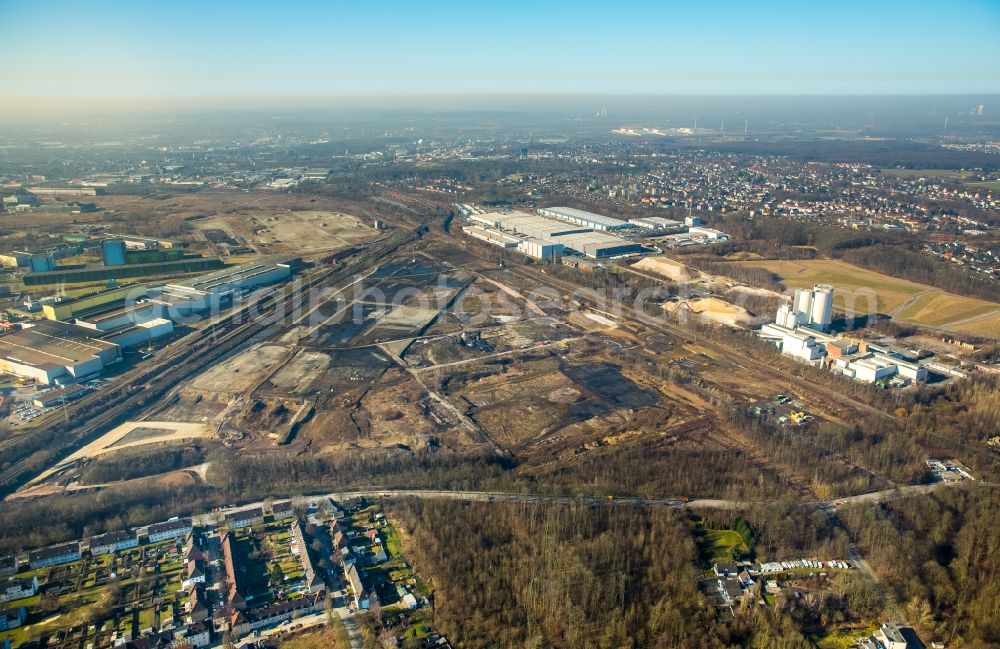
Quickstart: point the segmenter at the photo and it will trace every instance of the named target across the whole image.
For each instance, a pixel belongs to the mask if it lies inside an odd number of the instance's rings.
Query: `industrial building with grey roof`
[[[573,233],[555,236],[552,240],[563,245],[567,249],[572,250],[591,258],[608,258],[641,253],[645,251],[644,247],[639,243],[597,232]]]
[[[120,359],[120,348],[116,344],[98,339],[95,330],[57,321],[41,320],[30,326],[0,337],[0,370],[47,384],[53,383],[55,379],[68,374],[74,377],[78,377],[99,372],[108,364]]]
[[[179,286],[214,293],[219,293],[250,288],[284,280],[291,276],[291,270],[297,257],[276,256],[245,264],[226,268],[167,286]]]

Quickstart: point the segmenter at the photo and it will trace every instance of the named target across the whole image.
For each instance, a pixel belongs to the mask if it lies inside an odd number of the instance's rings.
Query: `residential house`
[[[14,629],[23,625],[27,616],[26,610],[24,606],[20,606],[12,608],[0,610],[0,631],[5,631]]]
[[[347,541],[346,537],[337,523],[333,522],[330,526],[330,531],[334,549],[341,549],[346,547]]]
[[[289,600],[259,608],[233,612],[231,620],[231,627],[235,635],[241,636],[260,629],[277,625],[316,611],[321,610],[324,599],[323,595],[314,595]]]
[[[740,568],[735,562],[718,562],[714,564],[713,569],[716,576],[734,575],[739,572]]]
[[[448,641],[442,636],[436,634],[432,634],[424,639],[421,644],[421,649],[452,649],[452,647]]]
[[[263,522],[263,508],[255,508],[234,512],[226,515],[225,520],[226,524],[229,528],[234,529],[245,527],[249,527]]]
[[[416,597],[412,594],[403,586],[397,586],[397,594],[399,597],[401,602],[410,610],[417,608],[418,604]]]
[[[176,635],[172,629],[158,632],[151,633],[135,639],[125,642],[122,646],[126,649],[175,649],[188,648],[193,645],[183,638]]]
[[[150,543],[155,543],[175,538],[183,537],[193,532],[192,519],[186,518],[148,525],[147,532],[148,539]]]
[[[310,593],[325,592],[326,586],[321,570],[317,570],[310,553],[310,549],[305,536],[305,527],[301,520],[292,522],[290,531],[293,540],[292,553],[297,554],[303,568],[306,587]]]
[[[187,612],[187,619],[190,624],[204,623],[209,617],[209,611],[205,602],[204,591],[199,585],[195,584],[190,586],[189,593],[189,598],[185,605]]]
[[[861,644],[864,649],[923,649],[924,645],[919,639],[913,629],[908,627],[902,627],[893,623],[885,623]]]
[[[190,587],[196,584],[204,584],[206,579],[205,567],[203,561],[199,560],[194,560],[186,563],[187,576],[182,585],[185,587]]]
[[[743,591],[737,578],[733,576],[725,576],[717,579],[717,585],[719,594],[721,599],[724,604],[729,605],[741,599],[743,595]]]
[[[16,574],[18,571],[21,563],[20,558],[16,555],[11,555],[13,556],[0,557],[0,577],[10,576]]]
[[[368,609],[375,597],[374,593],[369,593],[364,587],[356,566],[353,562],[349,564],[345,564],[345,575],[351,587],[354,607],[357,609]]]
[[[138,546],[138,534],[136,530],[110,532],[92,537],[89,542],[91,555],[96,556],[113,553],[117,551],[133,548]]]
[[[200,648],[205,647],[209,647],[211,643],[210,633],[209,628],[204,624],[199,622],[188,625],[183,632],[183,639],[194,647]]]
[[[283,501],[285,502],[274,503],[272,506],[272,515],[275,520],[281,520],[290,518],[295,515],[293,504],[291,501]]]
[[[38,580],[36,575],[29,578],[19,579],[13,578],[9,579],[0,591],[0,603],[13,601],[34,596],[38,590]]]
[[[239,591],[238,587],[237,572],[234,559],[234,553],[232,548],[233,538],[233,534],[227,531],[223,533],[221,544],[228,586],[226,597],[228,607],[236,611],[240,611],[245,610],[247,606],[245,598]]]
[[[200,546],[200,541],[194,533],[190,533],[187,537],[184,554],[184,561],[187,563],[194,561],[201,561],[205,560],[205,556]]]
[[[74,542],[35,550],[29,553],[29,563],[33,568],[48,567],[72,562],[81,559],[81,542]]]

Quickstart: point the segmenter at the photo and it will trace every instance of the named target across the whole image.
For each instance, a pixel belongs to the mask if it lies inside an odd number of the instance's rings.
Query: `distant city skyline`
[[[6,88],[0,106],[146,105],[283,104],[362,97],[531,94],[650,95],[669,94],[1000,94],[1000,4],[994,0],[951,2],[714,2],[710,8],[693,2],[511,2],[486,4],[449,2],[294,3],[124,3],[19,2],[0,0],[0,20],[8,27],[0,46],[0,80]]]

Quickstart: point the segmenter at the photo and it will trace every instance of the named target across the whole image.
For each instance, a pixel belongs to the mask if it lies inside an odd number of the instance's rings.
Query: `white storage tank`
[[[795,289],[794,305],[794,309],[797,315],[800,324],[804,324],[808,323],[812,306],[812,292],[806,289]]]
[[[828,285],[816,285],[812,292],[812,303],[810,323],[816,328],[824,331],[829,329],[832,322],[833,287]]]

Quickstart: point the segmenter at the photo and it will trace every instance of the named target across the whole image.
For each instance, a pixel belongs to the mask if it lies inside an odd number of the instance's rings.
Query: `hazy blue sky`
[[[1000,93],[1000,0],[965,1],[707,2],[574,1],[436,2],[432,0],[343,2],[61,2],[0,0],[0,83],[19,100],[39,98],[164,100],[195,103],[206,98],[252,97],[254,101],[350,95],[553,93],[638,94],[931,94]]]

